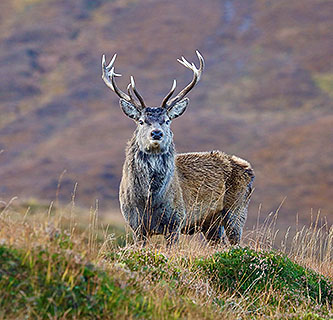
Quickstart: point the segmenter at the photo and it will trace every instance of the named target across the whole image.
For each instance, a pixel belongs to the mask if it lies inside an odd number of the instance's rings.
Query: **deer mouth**
[[[154,153],[158,153],[162,152],[161,147],[161,146],[160,142],[156,141],[152,141],[154,142],[151,142],[150,147],[150,152]]]
[[[155,141],[151,143],[151,146],[154,150],[156,148],[160,148],[160,143],[156,141]]]
[[[163,149],[161,145],[161,142],[159,141],[154,140],[149,143],[149,144],[146,148],[146,152],[149,153],[163,153]]]

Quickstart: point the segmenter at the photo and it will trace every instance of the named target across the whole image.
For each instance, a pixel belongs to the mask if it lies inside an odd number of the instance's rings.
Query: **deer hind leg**
[[[223,221],[222,223],[225,229],[226,235],[231,245],[236,245],[240,243],[241,238],[246,219],[247,213],[247,208],[236,208],[232,211],[228,210],[223,211]]]
[[[239,244],[247,216],[247,210],[251,195],[252,191],[252,184],[254,179],[254,175],[252,170],[248,170],[248,174],[251,174],[251,180],[247,187],[246,191],[240,199],[231,205],[231,208],[226,208],[222,210],[222,224],[224,225],[227,237],[230,243],[233,245]]]
[[[224,226],[220,225],[213,225],[211,226],[202,228],[202,231],[206,239],[214,246],[223,245],[225,244],[224,231]]]
[[[224,227],[222,223],[221,215],[219,214],[218,214],[204,222],[201,228],[201,230],[205,237],[207,241],[209,241],[211,245],[217,246],[223,244],[225,244],[224,233]]]

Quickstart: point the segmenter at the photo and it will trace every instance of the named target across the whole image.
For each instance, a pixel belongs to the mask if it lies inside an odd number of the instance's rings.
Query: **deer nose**
[[[160,130],[154,130],[151,132],[151,136],[153,140],[160,140],[163,136],[163,132]]]

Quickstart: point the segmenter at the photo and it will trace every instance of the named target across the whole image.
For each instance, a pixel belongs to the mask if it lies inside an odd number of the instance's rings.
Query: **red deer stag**
[[[176,79],[171,89],[162,102],[160,107],[147,107],[136,86],[132,76],[126,93],[117,86],[115,78],[120,75],[116,73],[113,65],[116,58],[116,53],[110,63],[106,65],[105,56],[102,57],[102,78],[107,86],[120,97],[120,106],[124,113],[136,122],[137,127],[126,149],[126,158],[124,163],[119,195],[121,211],[126,221],[134,232],[135,239],[144,243],[150,236],[160,234],[164,235],[169,245],[178,240],[179,233],[190,234],[202,231],[208,241],[219,243],[225,230],[227,238],[231,244],[239,244],[247,215],[247,208],[251,194],[254,173],[249,163],[241,158],[218,151],[176,154],[173,140],[173,134],[170,128],[171,121],[182,115],[188,106],[189,100],[186,96],[199,81],[204,68],[204,59],[198,51],[196,53],[200,62],[199,69],[183,57],[177,61],[193,72],[193,79],[179,94],[172,98],[176,88]]]

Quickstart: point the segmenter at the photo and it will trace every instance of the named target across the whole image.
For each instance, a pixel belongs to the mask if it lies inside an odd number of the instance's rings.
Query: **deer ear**
[[[168,115],[171,120],[176,118],[182,115],[185,111],[189,102],[189,99],[187,98],[185,98],[183,99],[177,103],[168,111]]]
[[[126,115],[131,118],[135,120],[139,119],[141,115],[141,112],[131,103],[121,98],[119,102],[122,110],[125,114]]]

